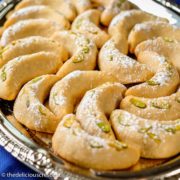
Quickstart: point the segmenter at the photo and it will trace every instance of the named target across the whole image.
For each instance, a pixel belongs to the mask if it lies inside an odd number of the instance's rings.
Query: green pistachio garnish
[[[80,54],[73,58],[72,62],[75,63],[79,63],[83,61],[84,61],[84,54],[82,54],[84,53]]]
[[[88,29],[88,32],[92,34],[98,34],[98,31],[94,29]]]
[[[30,104],[30,100],[28,98],[26,102],[26,107],[29,108]]]
[[[175,131],[180,131],[180,125],[176,125],[175,127]]]
[[[31,82],[32,84],[37,82],[41,80],[43,78],[41,77],[36,77],[38,78],[34,78]]]
[[[147,107],[147,105],[143,102],[137,99],[133,98],[129,101],[133,104],[133,105],[139,108],[142,108],[143,109]]]
[[[149,127],[145,128],[141,128],[139,131],[140,133],[147,134],[149,138],[153,139],[155,142],[160,143],[161,141],[157,136],[157,135],[149,131],[152,129],[152,126]]]
[[[179,104],[180,102],[180,97],[177,97],[176,100]]]
[[[84,19],[82,18],[76,21],[76,25],[75,25],[78,30],[81,26]]]
[[[142,128],[138,131],[141,133],[146,133],[153,128],[152,127],[151,125],[150,127],[146,128]]]
[[[153,86],[160,85],[160,83],[153,80],[149,80],[148,79],[147,84]]]
[[[87,46],[90,42],[90,39],[87,38],[86,41]]]
[[[177,131],[173,128],[165,128],[165,131],[169,132],[173,134],[177,133],[175,132]]]
[[[39,106],[38,109],[40,113],[40,114],[45,116],[46,114],[43,110],[42,106]]]
[[[129,127],[131,125],[129,124],[125,124],[123,121],[123,120],[122,116],[119,116],[118,119],[119,124],[123,126]]]
[[[11,43],[13,46],[16,45],[17,42],[15,41],[14,41]]]
[[[161,141],[157,136],[156,134],[149,132],[147,132],[147,134],[149,137],[149,138],[153,139],[156,143],[160,143]]]
[[[88,48],[90,47],[84,46],[82,50],[82,52],[86,54],[89,53],[90,49]]]
[[[73,126],[74,119],[72,118],[68,118],[70,119],[66,119],[66,120],[63,125],[63,126],[67,128],[71,128],[72,124]]]
[[[75,136],[79,136],[77,135],[81,133],[81,130],[78,126],[77,128],[73,129],[72,134]]]
[[[1,77],[2,81],[5,81],[7,79],[7,75],[5,71],[5,68],[2,69]]]
[[[109,61],[113,61],[113,55],[109,55],[108,57]]]
[[[52,95],[54,101],[56,105],[59,105],[59,103],[58,103],[56,98],[58,94],[57,92]]]
[[[97,125],[103,132],[108,133],[110,132],[110,126],[107,124],[103,122],[98,122]]]
[[[9,46],[5,46],[7,47],[1,48],[0,53],[0,57],[2,60],[3,56],[3,53],[9,49]]]
[[[168,37],[165,37],[163,38],[165,42],[173,43],[174,41],[174,40]]]
[[[165,103],[161,102],[163,103],[157,102],[152,102],[152,106],[155,108],[162,109],[168,109],[172,106],[168,103]]]
[[[91,140],[90,142],[90,146],[93,148],[98,148],[96,149],[103,148],[103,145],[98,142],[94,140]]]
[[[120,142],[116,140],[112,141],[111,141],[107,144],[110,146],[116,148],[116,150],[120,151],[120,150],[128,148],[127,144]]]

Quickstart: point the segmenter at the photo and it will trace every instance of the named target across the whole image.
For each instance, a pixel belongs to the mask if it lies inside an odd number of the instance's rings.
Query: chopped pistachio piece
[[[41,115],[46,115],[46,114],[43,110],[42,106],[38,106],[40,107],[38,109]]]
[[[56,98],[58,94],[57,92],[52,95],[53,97],[53,99],[56,105],[60,105],[59,104]]]
[[[71,34],[76,36],[77,34],[78,33],[72,31],[70,32]]]
[[[78,126],[77,128],[73,129],[72,133],[74,136],[78,136],[81,132],[81,130]]]
[[[76,25],[75,25],[78,30],[81,26],[84,19],[82,18],[80,19],[76,22]]]
[[[139,108],[142,108],[143,109],[147,107],[147,105],[143,102],[137,99],[133,98],[129,101],[133,104],[133,105]]]
[[[142,128],[138,131],[141,133],[147,133],[151,128],[152,130],[152,126],[146,128]]]
[[[36,77],[38,78],[34,78],[31,82],[31,83],[35,83],[41,80],[43,78],[41,77]]]
[[[175,127],[175,131],[180,131],[180,125],[176,125]]]
[[[17,41],[13,41],[11,44],[14,46],[15,44],[16,46]]]
[[[84,53],[80,54],[73,58],[72,62],[75,63],[79,63],[83,61],[84,61],[84,54],[82,54]]]
[[[70,118],[66,120],[63,125],[65,126],[63,127],[70,128],[71,128],[72,124],[73,126],[74,119],[72,118]]]
[[[3,53],[9,49],[9,46],[7,46],[3,48],[1,46],[0,55],[1,60],[3,57]]]
[[[116,140],[112,141],[111,141],[107,144],[109,144],[109,146],[116,148],[116,150],[120,151],[120,150],[128,148],[127,144],[120,142]]]
[[[152,102],[152,106],[159,109],[168,109],[172,106],[168,103],[166,103],[160,102],[162,103],[158,102]]]
[[[113,61],[113,55],[109,55],[108,57],[109,61]]]
[[[86,54],[89,53],[90,49],[88,48],[90,47],[84,46],[82,50],[82,52]]]
[[[98,34],[98,31],[96,29],[92,28],[93,29],[87,29],[89,33],[94,34]]]
[[[149,80],[148,79],[147,84],[153,86],[160,85],[160,83],[153,80]]]
[[[87,46],[90,42],[90,39],[87,38],[86,40]]]
[[[180,102],[180,97],[177,97],[176,100],[179,104]]]
[[[2,81],[5,81],[7,79],[7,75],[5,71],[5,68],[2,69],[1,77]]]
[[[103,132],[108,133],[110,132],[110,126],[107,124],[103,122],[98,122],[97,125]]]
[[[174,40],[168,37],[164,37],[164,41],[166,42],[173,43],[174,41]]]
[[[129,127],[130,125],[131,124],[124,123],[123,120],[122,116],[119,116],[118,119],[119,124],[123,126]]]
[[[173,134],[177,133],[175,132],[177,131],[173,128],[165,128],[165,131],[169,132]]]
[[[157,136],[157,135],[151,132],[147,132],[147,134],[149,137],[149,138],[153,139],[156,143],[160,143],[161,141]]]
[[[172,72],[173,68],[173,65],[169,63],[167,63],[166,62],[165,67],[168,72],[167,76],[168,74],[169,78],[171,76],[173,71]]]
[[[26,102],[26,107],[29,108],[30,104],[30,100],[28,98]]]
[[[90,146],[93,148],[99,148],[97,149],[102,148],[103,148],[103,145],[98,142],[94,140],[91,140],[90,142]]]

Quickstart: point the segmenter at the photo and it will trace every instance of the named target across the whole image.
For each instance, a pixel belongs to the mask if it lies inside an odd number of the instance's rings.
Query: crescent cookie
[[[46,74],[56,73],[59,68],[62,64],[62,60],[61,62],[58,56],[53,53],[47,52],[42,52],[44,51],[33,54],[21,56],[14,59],[10,61],[6,64],[0,69],[0,98],[4,99],[5,100],[14,100],[23,85],[32,79],[38,76]]]
[[[58,57],[59,55],[59,61],[63,61],[68,58],[68,53],[65,49],[63,45],[59,44],[53,40],[51,40],[51,39],[39,36],[31,36],[26,38],[17,40],[12,42],[8,45],[1,49],[0,54],[1,54],[0,59],[0,67],[1,67],[9,61],[15,58],[20,56],[25,55],[41,52],[41,51],[50,52],[56,54]]]
[[[111,1],[107,0],[108,4],[106,3],[108,5],[105,5],[105,9],[102,13],[101,18],[101,23],[106,26],[108,26],[113,18],[122,11],[132,9],[136,9],[137,7],[135,5],[128,1],[114,0],[109,0]]]
[[[166,19],[158,17],[143,11],[133,9],[135,10],[131,10],[123,11],[116,16],[114,17],[109,26],[108,30],[109,34],[113,37],[114,35],[116,40],[116,36],[120,36],[121,40],[120,41],[121,46],[123,46],[123,50],[122,52],[126,54],[128,53],[128,36],[132,28],[138,23],[140,23],[148,21],[167,21]]]
[[[94,40],[94,41],[98,48],[101,48],[104,43],[108,40],[109,36],[105,31],[101,30],[98,26],[100,22],[100,20],[101,12],[99,10],[91,9],[93,10],[89,10],[81,14],[76,18],[72,24],[72,30],[75,32],[81,33],[85,35],[90,39]]]
[[[128,96],[124,98],[121,102],[120,108],[125,110],[131,113],[141,117],[143,118],[161,120],[175,120],[179,118],[180,118],[180,91],[169,96],[162,97],[156,98],[144,98],[132,96]]]
[[[53,133],[55,130],[57,126],[59,121],[57,117],[46,107],[43,104],[47,97],[48,97],[50,90],[53,85],[58,79],[58,77],[54,75],[42,75],[44,76],[37,77],[34,79],[30,81],[22,88],[15,101],[14,108],[14,115],[17,120],[28,128],[32,130],[49,133]]]
[[[173,40],[169,38],[165,38],[159,37],[159,38],[151,40],[148,40],[141,43],[136,47],[135,52],[137,58],[139,62],[144,63],[148,65],[154,67],[155,65],[153,64],[158,64],[156,61],[158,55],[164,57],[165,60],[171,62],[178,70],[180,73],[180,63],[179,59],[180,55],[180,42]]]
[[[130,88],[126,91],[126,96],[131,95],[142,97],[153,98],[161,97],[162,96],[166,96],[170,95],[176,91],[178,84],[179,86],[180,80],[179,75],[175,67],[170,64],[170,63],[165,62],[161,64],[160,63],[158,70],[154,76],[151,79],[144,83],[137,85],[134,86]]]
[[[122,84],[129,84],[147,81],[149,79],[153,76],[153,74],[147,66],[143,64],[141,64],[137,61],[127,56],[120,52],[118,45],[113,39],[108,40],[101,49],[99,55],[98,63],[100,70],[105,72],[110,73],[116,77]]]
[[[89,9],[92,9],[92,5],[91,0],[70,0],[73,2],[71,2],[75,7],[78,13],[79,14],[80,14]]]
[[[87,168],[91,168],[99,170],[104,170],[123,169],[127,168],[137,163],[139,156],[139,150],[135,148],[128,144],[115,140],[102,139],[102,138],[90,135],[85,131],[82,128],[75,116],[76,115],[68,114],[63,119],[58,126],[52,139],[52,146],[55,153],[59,155],[66,160],[79,166]]]
[[[76,115],[76,116],[82,127],[85,131],[92,135],[97,136],[108,139],[115,139],[114,134],[111,128],[111,126],[107,118],[110,114],[117,106],[118,103],[122,100],[126,87],[119,83],[106,83],[94,89],[87,91],[77,108]]]
[[[148,39],[152,39],[157,37],[170,38],[170,39],[180,41],[180,28],[176,27],[164,22],[158,21],[153,21],[149,22],[145,22],[141,24],[136,24],[130,33],[128,38],[129,48],[131,53],[133,53],[137,45],[143,41],[147,40]]]
[[[150,120],[141,118],[130,113],[122,110],[116,110],[112,112],[111,117],[111,122],[116,135],[118,139],[124,142],[129,143],[133,143],[139,146],[141,150],[141,157],[153,159],[157,159],[168,158],[178,154],[180,151],[180,119],[172,121],[166,121]]]
[[[66,29],[62,26],[61,26],[53,21],[45,19],[31,19],[27,20],[24,20],[20,21],[9,27],[3,32],[1,40],[1,46],[5,46],[12,42],[13,41],[31,36],[38,36],[49,37],[54,33],[61,30]]]
[[[24,0],[22,1],[16,5],[15,10],[17,10],[27,7],[37,5],[44,5],[48,6],[59,13],[64,15],[69,21],[73,21],[76,16],[76,10],[70,1],[66,0],[67,1],[61,0]]]
[[[57,73],[58,76],[62,78],[71,72],[77,70],[91,70],[95,69],[96,64],[97,50],[96,46],[93,41],[86,37],[86,36],[69,31],[60,31],[62,32],[55,33],[51,38],[58,42],[63,46],[65,47],[65,48],[69,53],[70,57],[63,65],[59,70]]]
[[[32,6],[26,7],[16,11],[8,18],[3,27],[5,29],[10,26],[18,22],[18,21],[30,19],[46,19],[55,21],[58,24],[62,26],[66,29],[68,29],[70,28],[70,24],[68,20],[61,14],[60,14],[47,6],[39,5],[36,5]]]
[[[109,82],[117,82],[116,78],[110,75],[103,72],[97,71],[74,71],[66,76],[55,84],[52,89],[50,93],[49,103],[49,107],[60,120],[66,115],[74,112],[75,106],[78,102],[88,90],[92,89],[104,83]]]

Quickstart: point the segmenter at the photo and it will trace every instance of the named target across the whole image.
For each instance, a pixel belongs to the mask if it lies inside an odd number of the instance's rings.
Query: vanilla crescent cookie
[[[131,95],[142,97],[153,98],[171,95],[171,94],[175,92],[180,82],[179,74],[174,66],[167,62],[163,62],[165,63],[160,64],[158,69],[155,75],[150,79],[144,83],[130,87],[126,92],[126,96]]]
[[[61,62],[58,56],[53,53],[47,52],[42,52],[44,51],[28,55],[20,56],[10,61],[0,68],[0,98],[4,99],[5,100],[14,100],[19,92],[22,86],[29,81],[38,76],[46,74],[56,73],[59,68],[62,64],[62,60]]]
[[[68,20],[73,21],[76,16],[76,10],[75,8],[70,1],[66,0],[67,1],[61,0],[24,0],[17,4],[17,7],[16,5],[15,10],[18,10],[23,8],[26,7],[37,5],[44,5],[48,6],[59,13],[64,15]]]
[[[107,41],[101,49],[99,55],[98,64],[101,71],[109,73],[113,75],[123,84],[130,84],[134,83],[143,82],[149,79],[153,76],[153,74],[149,68],[144,64],[142,64],[135,60],[131,58],[120,52],[119,48],[119,44],[116,43],[115,40],[111,39],[108,41]]]
[[[71,0],[71,2],[75,7],[78,13],[79,14],[80,14],[84,12],[89,9],[90,9],[94,8],[92,6],[91,0]]]
[[[139,150],[129,144],[126,144],[120,141],[114,140],[105,139],[98,137],[90,135],[85,131],[82,128],[80,124],[74,115],[68,113],[59,124],[52,139],[52,145],[54,152],[66,160],[79,166],[87,168],[91,168],[99,170],[125,169],[132,166],[132,165],[136,164],[139,158]]]
[[[111,128],[111,126],[107,118],[110,114],[117,106],[119,104],[123,97],[123,95],[126,89],[126,87],[119,83],[106,83],[100,86],[99,86],[94,89],[87,91],[77,108],[76,112],[76,116],[82,127],[85,131],[92,135],[102,137],[102,138],[115,139],[114,134]]]
[[[9,61],[15,58],[20,56],[25,55],[41,52],[41,51],[50,52],[56,54],[58,57],[59,55],[59,60],[62,61],[66,60],[68,56],[68,52],[66,50],[63,45],[59,44],[53,40],[51,40],[51,39],[39,36],[32,36],[14,41],[8,45],[1,49],[0,54],[1,54],[0,59],[0,67],[1,67]]]
[[[163,18],[158,17],[148,13],[141,10],[133,9],[135,10],[131,10],[123,11],[116,16],[114,17],[109,26],[108,31],[111,36],[115,38],[113,39],[117,39],[117,36],[121,36],[118,38],[120,38],[119,42],[123,48],[124,49],[120,52],[127,54],[128,52],[128,37],[131,30],[137,23],[140,23],[148,21],[162,21],[166,22],[167,20]]]
[[[147,98],[132,96],[128,96],[124,98],[121,102],[120,109],[123,109],[131,113],[144,118],[150,119],[163,120],[163,121],[168,120],[175,120],[179,118],[180,118],[180,91],[169,96],[167,96],[156,98]]]
[[[10,26],[18,22],[18,21],[30,19],[46,19],[51,20],[62,26],[66,29],[68,29],[70,28],[70,24],[68,20],[61,14],[55,11],[47,6],[39,5],[36,5],[32,6],[26,7],[16,11],[8,18],[3,27],[5,29]]]
[[[75,32],[81,33],[85,35],[90,39],[94,40],[94,41],[98,48],[101,48],[104,43],[108,40],[109,36],[106,32],[98,27],[98,26],[100,22],[101,11],[93,9],[91,10],[86,11],[78,16],[77,17],[72,24],[72,25],[71,29]]]
[[[61,30],[65,29],[64,27],[58,24],[53,21],[45,19],[30,19],[28,20],[24,20],[20,21],[9,27],[3,32],[0,43],[2,45],[0,46],[5,46],[12,42],[13,41],[31,36],[38,36],[49,37],[54,33]]]
[[[102,12],[101,19],[101,23],[106,26],[108,26],[113,18],[115,16],[121,12],[122,11],[131,9],[135,9],[138,7],[136,6],[130,2],[129,1],[119,0],[91,0],[94,2],[100,5],[104,6],[104,11]]]
[[[107,82],[117,82],[116,78],[106,73],[98,71],[74,71],[69,74],[55,84],[52,89],[50,93],[49,103],[49,107],[60,120],[64,117],[63,116],[74,112],[75,107],[80,99],[81,99],[86,92],[87,91]]]
[[[159,21],[152,21],[150,22],[145,22],[140,24],[136,24],[130,33],[128,38],[129,48],[131,53],[133,53],[137,45],[143,41],[150,39],[157,38],[157,37],[170,38],[170,39],[180,41],[180,28],[177,27],[167,23]]]
[[[15,101],[14,108],[14,115],[17,120],[28,128],[32,130],[41,131],[39,132],[53,133],[55,130],[59,122],[58,118],[46,107],[43,104],[47,97],[48,97],[50,90],[53,85],[58,79],[58,77],[54,75],[44,75],[42,76],[36,77],[36,78],[30,81],[22,88],[17,97]]]
[[[156,68],[156,64],[158,67],[158,56],[161,56],[161,61],[162,61],[164,57],[164,61],[168,61],[171,62],[178,70],[180,74],[180,63],[179,59],[180,53],[180,42],[175,40],[169,39],[171,38],[166,38],[158,37],[158,38],[151,40],[152,39],[143,42],[138,45],[135,50],[135,53],[137,58],[139,62],[144,63],[151,67]]]
[[[96,63],[97,52],[97,48],[93,41],[81,34],[76,33],[69,31],[62,31],[54,34],[51,38],[53,39],[62,45],[69,53],[70,58],[67,60],[59,70],[57,73],[58,76],[62,78],[71,72],[77,70],[91,70],[95,69]]]
[[[118,139],[124,142],[129,143],[134,143],[140,147],[141,151],[141,157],[153,159],[157,159],[168,158],[178,154],[180,151],[180,119],[171,121],[163,121],[144,119],[140,117],[134,115],[126,111],[120,110],[116,110],[112,112],[111,117],[110,117],[113,128]]]

